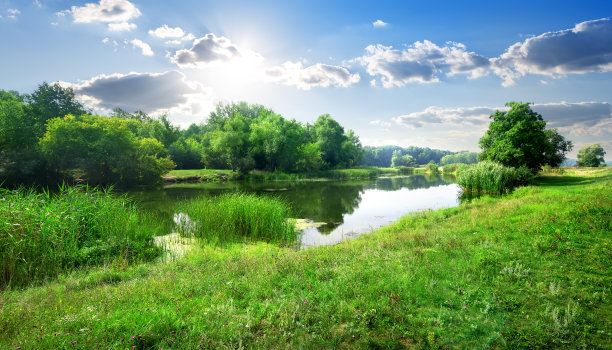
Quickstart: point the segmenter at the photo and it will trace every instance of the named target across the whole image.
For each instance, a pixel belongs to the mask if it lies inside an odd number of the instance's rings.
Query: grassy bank
[[[168,264],[147,264],[122,270],[109,267],[76,272],[46,285],[25,290],[0,292],[0,348],[130,348],[173,349],[254,347],[259,348],[556,348],[607,348],[612,337],[612,303],[610,299],[612,256],[612,173],[609,169],[569,170],[565,175],[537,178],[537,186],[523,187],[501,198],[481,198],[455,208],[412,215],[374,233],[334,246],[298,251],[265,244],[235,245],[222,249],[203,246],[194,248],[184,259]]]
[[[241,175],[230,170],[203,169],[197,170],[173,170],[164,177],[165,183],[182,182],[216,182],[237,180],[256,181],[295,181],[318,180],[344,180],[367,179],[375,178],[382,175],[406,175],[416,173],[425,173],[425,168],[413,168],[407,167],[391,168],[369,167],[359,167],[361,168],[341,169],[325,170],[307,173],[294,173],[270,172],[258,170],[254,170],[246,175]]]

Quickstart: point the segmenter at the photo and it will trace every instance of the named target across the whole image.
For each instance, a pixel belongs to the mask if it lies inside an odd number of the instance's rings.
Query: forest
[[[98,185],[116,184],[124,187],[159,184],[162,176],[172,169],[229,169],[240,174],[245,174],[254,169],[270,172],[297,173],[310,173],[322,170],[351,168],[357,166],[391,167],[424,165],[431,162],[443,165],[453,163],[476,163],[476,152],[453,152],[412,146],[405,149],[397,146],[363,147],[354,130],[347,130],[328,114],[320,115],[313,124],[288,119],[270,109],[260,105],[241,102],[218,105],[206,120],[183,129],[171,123],[167,115],[153,117],[141,111],[128,112],[116,107],[108,116],[95,115],[76,99],[74,92],[57,84],[42,83],[32,94],[0,90],[0,178],[5,186],[37,184],[48,185],[65,181]]]

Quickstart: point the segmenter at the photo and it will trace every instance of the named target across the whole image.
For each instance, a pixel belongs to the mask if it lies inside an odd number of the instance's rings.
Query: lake
[[[291,205],[296,217],[307,223],[302,231],[301,248],[337,243],[370,232],[390,223],[411,212],[457,206],[459,202],[459,186],[455,184],[455,176],[437,175],[415,175],[392,177],[380,177],[376,179],[352,181],[308,181],[236,182],[169,185],[160,190],[132,191],[128,193],[146,210],[151,211],[171,222],[176,213],[174,209],[179,201],[204,196],[213,196],[230,191],[237,191],[280,198]]]

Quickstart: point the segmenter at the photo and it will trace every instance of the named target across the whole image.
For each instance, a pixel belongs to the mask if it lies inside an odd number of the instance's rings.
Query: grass
[[[497,163],[487,161],[483,161],[468,167],[460,172],[457,181],[465,193],[476,193],[499,194],[509,193],[519,186],[523,186],[532,182],[533,175],[529,169],[522,167],[518,168],[507,167]]]
[[[292,246],[296,245],[298,233],[293,223],[289,220],[290,214],[290,209],[285,203],[273,198],[265,198],[250,194],[227,193],[216,197],[194,199],[181,204],[176,211],[186,214],[182,219],[179,225],[181,235],[193,236],[211,244],[225,244],[229,242],[251,242],[260,240]]]
[[[458,175],[458,174],[469,167],[469,165],[464,163],[451,163],[453,164],[449,164],[442,166],[442,173],[447,174],[451,174],[453,173]]]
[[[181,169],[179,170],[172,170],[164,176],[165,182],[216,182],[236,180],[240,177],[238,173],[232,172],[231,170],[215,169]]]
[[[149,349],[240,348],[533,348],[608,348],[612,337],[612,304],[609,293],[612,286],[612,171],[608,169],[569,169],[564,176],[538,177],[535,186],[523,187],[501,198],[483,197],[454,208],[414,214],[378,231],[338,245],[297,251],[264,243],[230,245],[222,249],[206,245],[196,247],[184,259],[168,264],[147,264],[119,269],[109,266],[73,272],[52,283],[23,290],[7,290],[0,293],[0,348],[131,348]]]
[[[123,265],[139,261],[150,260],[159,255],[160,249],[154,246],[152,237],[155,231],[150,224],[152,220],[143,220],[142,216],[126,198],[113,196],[110,192],[87,187],[69,187],[61,186],[58,193],[37,193],[32,190],[23,189],[14,191],[0,190],[0,257],[0,288],[25,286],[31,283],[50,279],[61,273],[82,267],[105,264],[112,262]]]

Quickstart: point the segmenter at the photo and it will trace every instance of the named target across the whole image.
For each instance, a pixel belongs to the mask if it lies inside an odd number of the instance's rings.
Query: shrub
[[[438,165],[435,163],[431,162],[426,165],[426,172],[430,173],[434,173],[438,172]]]

